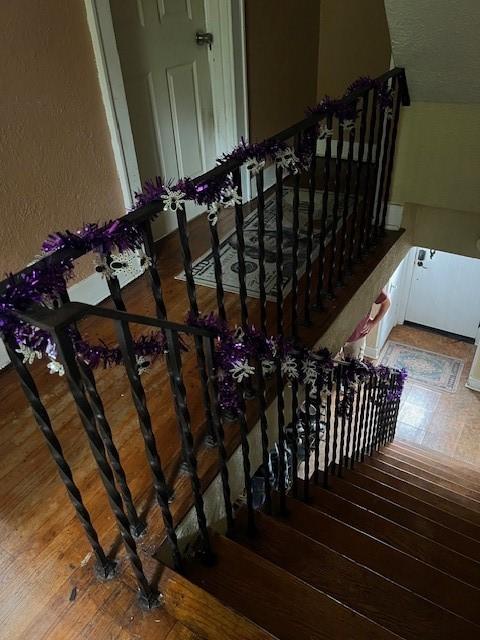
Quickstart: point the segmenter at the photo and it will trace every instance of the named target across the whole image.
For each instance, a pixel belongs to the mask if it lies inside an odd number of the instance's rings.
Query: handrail
[[[213,338],[217,337],[218,333],[215,329],[211,329],[173,322],[152,317],[129,313],[121,310],[106,308],[78,302],[69,302],[56,309],[51,309],[44,307],[36,306],[27,311],[16,313],[20,318],[25,321],[46,330],[59,329],[72,324],[88,316],[95,316],[137,324],[155,327],[162,329],[204,337]]]
[[[76,259],[89,252],[87,251],[69,248],[61,248],[56,251],[43,257],[12,275],[15,280],[23,275],[27,275],[40,266],[59,262],[69,258]],[[311,115],[270,137],[265,141],[284,141],[313,126],[325,118],[325,113],[312,113]],[[231,158],[220,162],[211,170],[191,180],[196,186],[230,172],[242,165],[242,160]],[[134,224],[140,224],[159,212],[163,210],[163,202],[153,202],[128,212],[121,219]],[[381,75],[376,80],[381,83],[393,78],[398,77],[401,87],[402,105],[409,106],[410,100],[405,75],[405,69],[401,67],[396,67]],[[369,90],[363,89],[358,89],[339,101],[339,104],[348,105],[362,97]],[[0,282],[0,295],[4,292],[10,280],[6,278]]]

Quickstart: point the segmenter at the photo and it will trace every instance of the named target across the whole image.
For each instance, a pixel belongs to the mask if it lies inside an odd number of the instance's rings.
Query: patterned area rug
[[[265,221],[265,267],[266,277],[265,288],[268,300],[276,300],[276,242],[275,197],[274,194],[265,201],[264,217]],[[257,211],[255,210],[244,219],[244,228],[247,296],[259,298],[258,228]],[[292,231],[293,205],[293,188],[284,188],[283,257],[283,291],[286,296],[291,289],[293,236]],[[236,232],[232,232],[221,240],[219,249],[222,265],[222,278],[225,291],[239,293],[239,287]],[[300,189],[298,264],[302,266],[297,270],[298,278],[302,276],[305,270],[307,239],[308,205],[308,190]],[[209,251],[193,263],[193,273],[196,284],[216,288],[213,253]],[[319,254],[318,243],[319,239],[323,191],[316,191],[314,221],[314,233],[312,257],[312,263]],[[330,241],[333,212],[334,193],[329,191],[326,245]],[[338,229],[342,227],[343,206],[343,193],[340,198]],[[184,271],[175,277],[185,281]],[[353,199],[352,195],[349,209],[351,213]]]
[[[424,386],[440,391],[454,393],[457,388],[464,364],[463,360],[388,340],[380,358],[380,362],[388,367],[405,368],[408,372],[408,380],[417,382]]]

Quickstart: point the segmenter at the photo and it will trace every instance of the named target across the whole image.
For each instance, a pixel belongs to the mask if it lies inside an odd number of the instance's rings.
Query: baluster
[[[297,379],[293,379],[291,383],[292,395],[292,443],[291,447],[292,459],[292,494],[295,498],[298,493],[298,431],[297,424],[298,402],[298,395],[299,387]]]
[[[299,208],[300,170],[294,177],[292,212],[292,233],[293,237],[292,248],[292,270],[291,293],[291,334],[294,339],[298,339],[298,310],[297,306],[298,302],[298,258],[299,236]],[[295,150],[298,151],[299,145],[299,138],[297,134],[295,141]]]
[[[160,319],[167,319],[167,313],[162,290],[161,280],[158,267],[157,266],[157,257],[155,249],[151,224],[151,220],[147,220],[142,225],[141,229],[145,253],[149,261],[147,269],[147,274],[152,292],[155,301],[157,317]]]
[[[386,112],[382,111],[384,123],[386,119],[385,130],[382,138],[381,167],[379,172],[378,191],[375,216],[374,221],[373,240],[374,244],[377,241],[380,234],[380,226],[382,222],[382,216],[384,201],[386,204],[388,195],[386,192],[386,177],[388,160],[391,154],[391,150],[390,148],[391,142],[390,138],[392,119],[384,116]]]
[[[366,163],[366,167],[361,218],[360,225],[360,229],[357,258],[362,257],[366,249],[368,233],[369,207],[371,179],[370,180],[373,154],[373,149],[375,138],[375,133],[377,112],[378,92],[376,86],[372,92],[371,110],[368,135],[368,145]]]
[[[244,223],[243,204],[235,204],[235,223],[237,242],[237,255],[238,265],[239,287],[239,293],[241,312],[241,318],[242,326],[246,327],[248,323],[247,292],[246,281],[245,247],[244,230]],[[233,171],[233,181],[238,190],[239,195],[241,196],[241,183],[240,166]]]
[[[339,251],[338,282],[339,286],[343,286],[344,282],[345,268],[347,260],[347,252],[348,240],[353,236],[355,229],[353,221],[353,215],[349,225],[350,198],[351,192],[351,186],[356,130],[354,125],[349,131],[348,144],[348,154],[346,175],[345,182],[345,191],[343,203],[343,212],[342,225],[341,242]]]
[[[304,434],[304,491],[303,498],[305,502],[308,502],[310,497],[310,416],[311,394],[311,385],[307,383],[305,385],[305,411]]]
[[[276,260],[276,332],[278,336],[283,336],[283,305],[284,301],[283,292],[283,169],[277,165],[276,170]]]
[[[239,392],[239,414],[238,418],[240,431],[241,444],[245,486],[247,506],[247,533],[254,536],[256,529],[253,502],[253,497],[251,473],[250,454],[250,448],[248,440],[248,427],[246,419],[246,411],[245,402],[240,389]]]
[[[222,320],[226,321],[226,313],[224,301],[223,274],[220,251],[220,245],[218,233],[217,224],[208,220],[208,223],[210,234],[212,253],[214,261],[214,272],[216,284],[216,291],[218,315]]]
[[[183,380],[181,355],[178,334],[171,330],[165,330],[168,351],[167,358],[169,363],[168,370],[181,441],[182,457],[190,479],[202,548],[202,555],[206,561],[211,561],[213,557],[204,507],[201,485],[198,473],[197,459],[194,450],[194,444],[191,429],[191,420],[187,402],[186,390]]]
[[[371,455],[373,450],[373,444],[375,423],[377,407],[377,401],[379,386],[379,382],[378,378],[374,375],[373,382],[373,391],[371,399],[371,410],[369,418],[368,446],[367,449],[368,455]]]
[[[335,166],[335,185],[333,209],[332,232],[332,244],[328,283],[328,293],[331,298],[335,297],[336,274],[338,265],[338,258],[337,253],[338,241],[337,237],[339,214],[339,205],[342,169],[342,160],[344,131],[343,122],[339,120],[337,147],[337,154]]]
[[[363,382],[359,380],[355,399],[354,418],[353,422],[354,424],[353,428],[352,447],[352,454],[350,460],[350,468],[353,469],[355,461],[358,459],[359,447],[359,426],[361,429],[360,414],[360,410],[361,402],[363,394]]]
[[[344,463],[345,447],[346,434],[348,411],[348,393],[346,371],[342,365],[341,369],[342,371],[341,382],[343,390],[343,395],[340,407],[341,414],[340,421],[340,434],[339,457],[339,461],[337,467],[337,475],[341,478],[343,474],[342,472]]]
[[[196,296],[196,287],[193,275],[191,250],[190,249],[187,219],[184,205],[180,205],[177,209],[178,232],[180,240],[186,283],[188,297],[191,311],[194,316],[199,316],[199,311]],[[206,446],[212,446],[216,445],[213,426],[210,400],[206,370],[205,357],[201,336],[195,335],[194,340],[197,361],[202,391],[202,395],[207,428],[207,436],[205,442]]]
[[[285,462],[285,427],[284,404],[284,382],[281,367],[281,359],[277,353],[276,360],[276,380],[277,402],[278,441],[279,459],[278,469],[279,471],[279,484],[280,506],[280,513],[286,516],[286,494],[285,479],[286,475]]]
[[[322,296],[324,292],[325,262],[326,243],[328,228],[328,210],[331,154],[332,138],[331,134],[333,123],[333,117],[331,114],[327,116],[326,123],[327,134],[326,135],[326,148],[324,162],[324,176],[323,183],[322,210],[320,228],[318,267],[317,271],[318,275],[316,293],[316,309],[323,309]]]
[[[326,413],[325,447],[324,460],[324,467],[323,484],[324,488],[328,488],[328,479],[330,460],[330,436],[332,411],[331,410],[332,399],[333,381],[334,372],[329,370],[327,381]]]
[[[337,470],[337,444],[339,420],[340,402],[341,385],[342,373],[342,367],[339,363],[336,367],[335,372],[334,381],[335,379],[335,400],[334,419],[333,440],[332,463],[332,473],[335,474]]]
[[[366,125],[368,112],[369,98],[369,91],[363,95],[362,102],[362,106],[360,122],[359,143],[356,170],[356,176],[351,227],[352,231],[348,251],[348,271],[352,273],[356,252],[361,240],[359,225],[359,204],[359,198],[362,179],[362,175],[364,164],[364,157],[366,130]]]
[[[345,452],[345,456],[344,460],[345,468],[349,467],[353,458],[354,450],[354,439],[352,442],[352,427],[354,406],[356,397],[358,393],[358,384],[355,391],[352,389],[349,393],[349,400],[347,406],[347,431]]]
[[[271,515],[272,509],[271,490],[269,472],[269,450],[268,423],[266,415],[267,406],[265,393],[266,387],[261,361],[257,358],[255,361],[257,388],[257,392],[260,414],[260,421],[262,448],[262,461],[265,477],[265,511]]]
[[[256,176],[257,200],[257,214],[258,236],[258,245],[259,251],[258,255],[259,265],[259,284],[260,306],[260,327],[264,335],[267,335],[266,312],[266,296],[265,281],[266,277],[265,268],[265,224],[264,211],[265,207],[264,190],[264,172],[261,168]]]
[[[361,432],[363,436],[361,450],[360,461],[363,462],[365,458],[365,454],[367,450],[368,439],[369,421],[371,406],[373,387],[373,376],[370,375],[365,382],[364,397],[364,404],[362,408],[361,426],[362,424]]]
[[[377,386],[376,407],[375,417],[374,424],[372,440],[372,449],[371,453],[375,452],[378,448],[378,442],[382,419],[383,394],[384,392],[384,383],[383,379],[379,378]]]
[[[397,83],[396,103],[394,109],[392,135],[391,140],[387,174],[385,188],[385,192],[382,215],[381,218],[381,227],[380,231],[383,236],[385,233],[385,228],[388,205],[393,171],[393,167],[395,154],[396,142],[398,131],[399,118],[402,98],[400,88]]]
[[[313,476],[315,484],[318,484],[319,474],[320,439],[321,414],[322,406],[322,386],[319,384],[317,384],[316,389],[316,395],[315,399],[317,412],[316,413],[315,429],[314,452],[314,474]]]
[[[144,442],[146,455],[152,474],[156,498],[160,508],[167,535],[167,539],[171,547],[175,568],[182,570],[182,563],[172,515],[169,506],[169,500],[172,494],[167,484],[162,467],[161,460],[156,445],[156,440],[153,432],[151,418],[147,405],[145,392],[139,375],[133,346],[133,342],[128,323],[120,320],[115,322],[118,339],[123,361],[129,382],[133,401],[137,414],[140,428]],[[169,358],[166,357],[167,367],[169,366]]]
[[[208,379],[210,388],[212,393],[212,414],[216,440],[218,444],[219,465],[221,478],[227,524],[226,535],[230,537],[234,528],[233,509],[232,507],[228,468],[228,455],[225,446],[225,437],[224,430],[221,418],[221,412],[219,402],[219,393],[217,376],[215,368],[214,359],[215,348],[213,338],[205,339],[205,349]]]
[[[307,228],[306,251],[306,260],[305,275],[306,279],[304,295],[304,324],[307,326],[311,325],[311,318],[312,272],[312,260],[314,228],[315,197],[316,193],[316,181],[317,151],[316,147],[317,141],[317,136],[312,136],[312,152],[309,170],[309,200],[307,212]]]
[[[99,542],[97,533],[92,523],[89,512],[85,506],[79,489],[74,481],[72,471],[64,456],[60,442],[55,434],[47,411],[40,398],[37,387],[30,372],[16,351],[16,346],[13,341],[4,338],[4,342],[9,358],[19,377],[22,388],[31,408],[33,415],[42,434],[45,439],[53,459],[57,467],[57,471],[90,544],[95,558],[95,574],[102,579],[109,579],[115,574],[116,564],[107,558],[103,549]]]
[[[140,601],[147,609],[158,605],[158,595],[149,584],[144,572],[135,541],[130,531],[130,523],[124,511],[121,496],[116,488],[113,474],[107,460],[104,445],[95,427],[94,415],[85,394],[81,381],[81,375],[77,365],[74,347],[65,329],[56,329],[51,330],[56,344],[58,356],[64,367],[68,384],[76,405],[78,413],[85,431],[112,509],[131,565],[138,585]]]
[[[373,179],[371,187],[371,193],[372,197],[370,206],[368,212],[366,243],[367,250],[370,250],[374,241],[375,233],[375,212],[377,200],[380,196],[379,172],[380,168],[380,162],[384,132],[384,121],[385,117],[384,110],[379,107],[379,117],[377,129],[374,169],[373,172]]]
[[[112,430],[105,414],[103,402],[97,390],[94,374],[88,366],[77,358],[77,363],[81,376],[81,380],[89,400],[95,418],[95,422],[105,447],[117,482],[121,493],[126,512],[130,522],[130,529],[133,536],[138,538],[145,532],[146,524],[139,519],[128,484],[125,472],[122,465],[119,453],[113,440]],[[71,302],[66,288],[61,297],[61,304]],[[73,330],[76,339],[81,340],[81,335],[76,325]]]

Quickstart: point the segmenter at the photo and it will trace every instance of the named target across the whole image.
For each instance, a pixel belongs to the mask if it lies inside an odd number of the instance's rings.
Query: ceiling
[[[392,48],[395,65],[405,67],[412,100],[431,102],[468,103],[480,103],[480,0],[384,0],[392,43]]]

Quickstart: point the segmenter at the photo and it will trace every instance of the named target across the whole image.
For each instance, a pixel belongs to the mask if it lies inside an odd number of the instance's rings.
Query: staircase
[[[433,452],[401,442],[393,442],[338,477],[329,477],[329,489],[311,484],[308,504],[287,495],[287,515],[283,517],[257,512],[255,535],[246,534],[247,514],[243,506],[237,514],[236,531],[230,538],[215,533],[211,540],[217,561],[210,567],[198,560],[191,560],[182,579],[171,571],[164,575],[162,588],[167,609],[194,632],[205,638],[264,638],[295,639],[305,638],[379,639],[396,638],[432,640],[480,637],[480,472]],[[278,513],[279,495],[273,495],[273,513]]]

